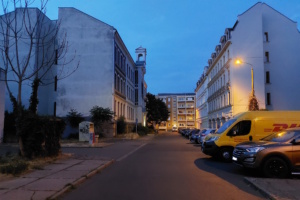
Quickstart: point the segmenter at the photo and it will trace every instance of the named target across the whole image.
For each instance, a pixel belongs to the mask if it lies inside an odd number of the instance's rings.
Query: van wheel
[[[231,162],[232,160],[232,149],[230,148],[222,148],[219,153],[219,156],[222,161],[227,162]]]
[[[290,172],[289,173],[289,168],[287,163],[282,159],[278,157],[270,157],[264,162],[263,169],[263,173],[266,177],[271,178],[284,178],[288,176]]]

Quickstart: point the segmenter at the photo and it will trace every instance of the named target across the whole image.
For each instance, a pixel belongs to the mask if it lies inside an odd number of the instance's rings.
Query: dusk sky
[[[226,28],[233,26],[237,19],[238,15],[243,13],[257,2],[256,0],[87,0],[50,0],[47,7],[47,16],[51,19],[57,19],[58,11],[58,7],[73,7],[82,11],[116,28],[132,56],[135,61],[135,49],[141,46],[147,49],[147,72],[145,76],[148,87],[148,92],[153,94],[162,93],[175,93],[194,92],[197,81],[202,73],[205,66]],[[262,1],[294,21],[300,22],[300,0],[268,0]]]

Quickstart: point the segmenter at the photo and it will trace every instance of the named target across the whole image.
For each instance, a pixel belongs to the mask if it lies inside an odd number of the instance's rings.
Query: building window
[[[58,81],[57,76],[55,76],[55,80],[54,85],[55,89],[54,87],[54,91],[57,91],[57,79]]]
[[[123,106],[123,116],[125,116],[125,103]]]
[[[135,105],[138,105],[138,89],[135,89]]]
[[[269,62],[269,52],[265,52],[265,62]]]
[[[135,85],[137,88],[138,84],[138,71],[136,69],[135,74]]]
[[[54,60],[56,66],[58,63],[58,50],[55,50],[55,62]]]
[[[265,32],[264,35],[264,41],[267,42],[269,41],[268,36],[268,32]]]
[[[268,70],[266,73],[266,83],[270,83],[270,74]]]
[[[53,116],[56,117],[56,102],[54,102],[54,109]]]
[[[271,94],[269,93],[267,93],[267,105],[271,105]]]
[[[227,60],[229,60],[230,56],[229,49],[227,52]]]

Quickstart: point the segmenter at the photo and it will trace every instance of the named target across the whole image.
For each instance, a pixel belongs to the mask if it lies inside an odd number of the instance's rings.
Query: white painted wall
[[[254,76],[254,82],[255,94],[258,100],[260,109],[265,107],[265,91],[264,87],[265,83],[264,76],[264,68],[263,55],[264,57],[263,46],[262,19],[261,5],[256,3],[256,5],[238,17],[238,23],[235,28],[231,33],[232,37],[231,39],[232,43],[230,47],[231,56],[232,60],[230,66],[230,77],[232,89],[232,114],[235,115],[238,113],[248,110],[248,106],[249,98],[251,91],[251,65],[253,66]],[[243,60],[243,62],[249,63],[252,65],[245,64],[238,66],[233,63],[238,57]]]
[[[264,51],[268,51],[270,55],[270,62],[265,64],[265,71],[270,71],[270,84],[266,84],[265,91],[271,93],[271,105],[266,107],[270,110],[300,110],[299,98],[300,98],[299,80],[300,68],[300,58],[299,54],[300,50],[300,34],[297,28],[297,23],[291,20],[285,16],[264,4],[261,8],[263,12],[262,16],[263,32],[268,32],[269,38],[269,42],[264,42]]]
[[[67,39],[69,43],[68,52],[66,56],[67,59],[75,58],[72,63],[66,66],[72,68],[80,62],[79,67],[76,72],[66,79],[58,81],[57,98],[57,116],[64,116],[73,108],[85,116],[89,116],[89,111],[92,107],[97,105],[105,108],[107,107],[113,110],[113,93],[112,95],[114,80],[114,28],[80,11],[73,8],[59,8],[59,20],[61,20],[61,26],[60,35],[67,33]]]
[[[23,24],[24,20],[28,27],[35,28],[35,34],[48,35],[47,39],[50,40],[52,35],[48,32],[55,29],[55,24],[48,18],[36,8],[27,9],[28,14],[29,15],[25,14],[26,18],[23,17],[24,9],[16,9],[16,11],[7,15],[9,19],[17,19],[12,21],[14,25],[15,20],[17,23],[16,31],[20,33],[19,36],[18,51],[20,63],[25,63],[25,59],[27,59],[31,48],[32,48],[29,63],[24,77],[28,77],[36,66],[41,66],[42,59],[46,63],[53,58],[54,52],[54,43],[49,43],[42,52],[42,47],[38,48],[37,45],[30,46],[29,38],[25,30],[25,25]],[[45,88],[50,87],[49,85],[44,88],[39,89],[39,99],[40,103],[39,106],[41,114],[53,114],[48,109],[48,100],[53,98],[49,92],[49,88],[45,90]],[[31,87],[31,83],[34,78],[34,76],[29,80],[22,80],[22,91],[21,95],[22,103],[27,109],[29,105],[29,99],[32,91]],[[18,97],[18,84],[14,81],[19,81],[15,74],[13,74],[10,65],[8,65],[8,72],[9,70],[8,79],[9,87],[11,91],[16,98]],[[16,63],[17,63],[15,55],[16,54],[15,45],[12,45],[16,42],[12,39],[8,42],[11,44],[9,52],[13,64],[16,69],[17,67]],[[13,110],[11,102],[7,91],[6,90],[5,99],[5,110],[8,110],[10,112]],[[55,72],[51,70],[46,78],[43,82],[47,84],[49,83],[50,78],[55,76]],[[37,18],[40,18],[40,24],[36,28]],[[1,58],[0,60],[0,65],[5,66]],[[21,64],[20,67],[22,71],[25,66]],[[5,27],[5,23],[1,20],[2,25]],[[16,13],[16,18],[15,18],[14,14]],[[45,68],[48,67],[44,64]],[[41,52],[45,55],[44,57]],[[12,31],[9,33],[12,34]]]

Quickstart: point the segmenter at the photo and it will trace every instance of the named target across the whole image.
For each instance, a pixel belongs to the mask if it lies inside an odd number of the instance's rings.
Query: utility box
[[[90,138],[95,138],[94,137],[94,123],[86,121],[84,121],[79,124],[79,141],[89,141],[87,142],[91,143]],[[93,140],[95,139],[91,139]],[[92,137],[91,136],[92,134]],[[92,142],[93,144],[93,141]]]

